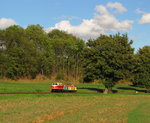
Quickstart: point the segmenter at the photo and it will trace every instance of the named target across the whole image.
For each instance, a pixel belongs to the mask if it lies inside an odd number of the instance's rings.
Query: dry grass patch
[[[29,97],[12,99],[8,99],[0,100],[0,122],[3,123],[11,122],[12,123],[24,123],[28,122],[37,123],[44,123],[48,122],[57,123],[64,123],[68,122],[77,123],[75,122],[82,123],[95,123],[99,122],[104,123],[126,123],[128,119],[128,113],[133,110],[139,105],[143,103],[150,103],[150,96],[148,95],[132,95],[134,96],[126,95],[97,95],[93,96],[89,95],[85,96],[67,96],[61,95],[59,96],[33,97]]]

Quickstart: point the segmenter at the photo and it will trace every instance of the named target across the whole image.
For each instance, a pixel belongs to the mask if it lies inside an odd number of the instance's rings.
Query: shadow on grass
[[[94,91],[101,93],[105,92],[104,91],[104,89],[94,88],[86,88],[88,87],[84,88],[86,87],[82,87],[77,89],[82,89]],[[115,90],[112,90],[113,93],[117,93],[119,91]]]
[[[146,90],[143,90],[130,87],[119,87],[116,89],[127,90],[131,90],[135,91],[142,92],[146,93]]]

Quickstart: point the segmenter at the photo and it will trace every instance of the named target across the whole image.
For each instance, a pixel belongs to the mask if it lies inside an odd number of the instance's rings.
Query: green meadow
[[[81,84],[76,84],[78,88],[78,92],[91,92],[96,94],[36,94],[29,94],[7,95],[0,95],[0,123],[50,123],[48,122],[55,123],[113,123],[148,123],[150,120],[149,113],[150,115],[150,94],[146,93],[144,88],[140,88],[134,87],[127,85],[116,85],[113,89],[114,94],[108,94],[106,95],[102,94],[104,87],[100,84],[85,84],[79,83]],[[51,84],[50,82],[10,82],[0,82],[0,92],[49,92]],[[137,91],[140,93],[135,93]]]
[[[50,92],[51,90],[51,86],[52,82],[30,82],[14,81],[16,82],[9,81],[11,82],[7,81],[2,81],[4,82],[0,82],[0,91],[1,93],[10,92]],[[102,93],[104,89],[104,86],[102,84],[96,83],[92,84],[94,83],[72,83],[75,84],[77,86],[78,90],[77,92],[89,92]],[[135,94],[136,90],[137,91],[140,93],[145,93],[145,88],[134,87],[132,86],[120,84],[119,84],[114,87],[113,88],[113,92],[116,93],[126,93],[124,94],[128,93]],[[63,83],[66,84],[68,83]]]

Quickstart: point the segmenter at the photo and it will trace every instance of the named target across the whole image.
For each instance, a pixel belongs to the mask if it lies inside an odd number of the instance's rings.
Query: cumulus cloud
[[[135,13],[136,12],[138,14],[142,14],[142,16],[138,22],[140,24],[150,24],[150,13],[147,13],[143,11],[140,9],[136,9]]]
[[[10,26],[18,24],[13,20],[8,18],[7,18],[0,18],[0,29],[5,29],[9,27]]]
[[[71,33],[83,39],[96,38],[101,34],[107,34],[109,32],[123,31],[127,31],[131,29],[133,21],[132,20],[128,20],[120,21],[111,13],[108,10],[109,7],[113,8],[112,7],[117,9],[117,12],[120,13],[125,12],[126,9],[120,9],[125,7],[121,6],[121,7],[119,6],[123,4],[115,3],[110,3],[105,6],[103,5],[96,6],[95,10],[96,10],[97,13],[92,17],[94,18],[88,19],[83,19],[81,23],[82,24],[76,25],[78,26],[73,26],[68,20],[64,20],[58,23],[56,23],[54,27],[50,27],[45,30],[46,32],[50,32],[51,30],[56,29],[63,30],[69,33]],[[115,6],[115,5],[118,6],[116,8]]]
[[[97,7],[96,5],[96,11],[101,13],[102,14],[109,14],[109,13],[106,7],[102,5],[98,5]]]
[[[150,24],[150,13],[146,13],[145,14],[144,13],[139,21],[139,24]]]
[[[116,13],[123,13],[128,10],[122,5],[122,4],[118,2],[114,2],[113,4],[113,2],[109,2],[107,5],[108,8],[112,8],[116,9]]]

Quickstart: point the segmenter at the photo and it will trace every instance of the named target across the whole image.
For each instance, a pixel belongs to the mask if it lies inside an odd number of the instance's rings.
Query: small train
[[[77,90],[77,89],[76,85],[70,84],[69,85],[65,85],[61,83],[52,83],[51,90],[51,92],[76,92]]]

